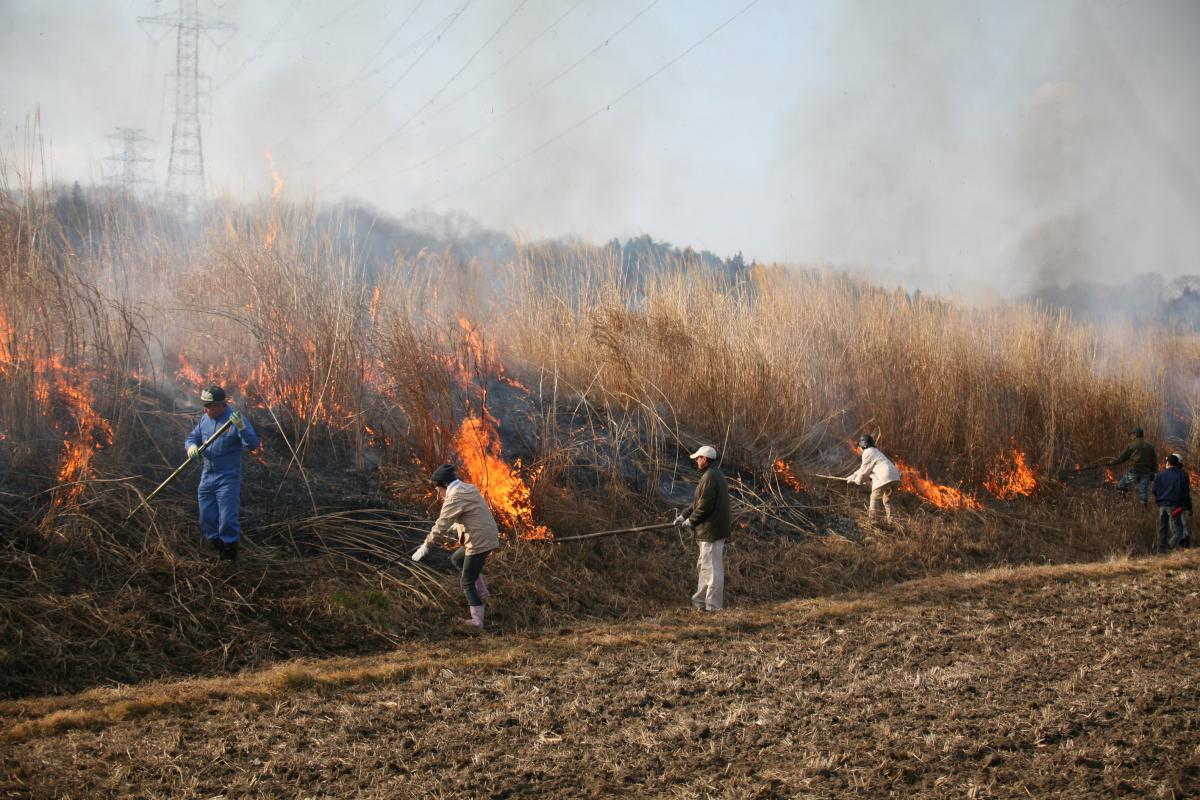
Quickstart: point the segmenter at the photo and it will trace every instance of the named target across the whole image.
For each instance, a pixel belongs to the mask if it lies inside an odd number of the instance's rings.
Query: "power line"
[[[340,21],[361,7],[368,0],[357,0],[344,8],[333,17],[303,33],[297,34],[284,38],[266,37],[260,40],[276,44],[283,44],[297,42],[316,34]]]
[[[409,22],[422,6],[426,0],[418,0],[402,21],[388,36],[363,64],[351,79],[341,86],[319,94],[318,97],[325,97],[335,93],[339,95],[349,89],[359,80],[367,75],[371,63],[384,51],[394,38],[400,34],[407,26]],[[422,36],[418,43],[427,37]],[[414,42],[410,47],[416,47]]]
[[[578,0],[573,5],[541,31],[530,39],[509,57],[492,71],[484,76],[469,88],[447,103],[434,110],[433,115],[435,117],[455,105],[498,74],[506,67],[523,54],[534,44],[556,27],[567,17],[588,0]]]
[[[394,28],[384,41],[356,72],[355,77],[341,86],[317,94],[314,98],[318,99],[333,95],[338,96],[337,106],[346,96],[345,92],[352,87],[361,78],[373,73],[367,71],[370,65],[395,37],[400,34],[423,4],[425,0],[418,0],[398,26]],[[330,107],[323,107],[301,124],[293,127],[291,133],[276,145],[276,152],[289,147],[299,134],[310,131],[315,123],[329,115]],[[444,31],[448,20],[452,19],[452,15],[441,21],[420,38],[401,49],[401,54],[406,55],[431,36]],[[440,25],[443,31],[437,31]],[[394,56],[385,63],[394,59]]]
[[[444,27],[438,35],[419,53],[417,57],[399,77],[388,85],[378,97],[366,105],[362,110],[322,152],[326,151],[344,138],[371,109],[379,104],[422,60],[429,50],[439,42],[441,38],[467,9],[474,0],[468,0],[444,22]],[[310,165],[319,155],[303,163]]]
[[[510,64],[526,52],[537,42],[556,27],[565,19],[588,0],[578,0],[552,22],[527,41],[508,58],[470,87],[452,100],[436,109],[432,112],[435,117],[455,105],[498,74]],[[314,116],[305,124],[297,127],[296,131],[307,131],[319,119],[327,115],[328,110],[323,110],[318,114]],[[294,134],[282,143],[284,147],[294,138]],[[382,65],[369,73],[372,74],[382,68]],[[413,44],[410,48],[424,40],[424,37]],[[307,163],[311,164],[316,159],[310,159]],[[407,48],[401,52],[407,54]],[[444,150],[434,155],[440,155]]]
[[[437,38],[444,34],[453,23],[457,15],[453,13],[443,18],[423,35],[398,50],[376,66],[362,73],[361,77],[347,84],[345,88],[349,89],[356,83],[383,72],[393,63],[401,61],[406,57],[417,50],[419,46]]]
[[[653,0],[582,56],[557,73],[500,114],[491,118],[486,122],[466,135],[444,147],[423,160],[409,165],[396,172],[367,179],[349,188],[350,191],[384,180],[392,179],[424,166],[436,160],[446,153],[473,139],[481,133],[512,114],[542,92],[549,88],[608,45],[658,4],[659,0]]]
[[[268,46],[274,42],[273,37],[286,23],[288,19],[304,0],[293,0],[276,22],[268,31],[267,35],[260,43],[252,54],[236,67],[229,71],[223,79],[219,82],[215,88],[222,88],[239,75],[249,65],[263,56]]]
[[[528,2],[528,0],[521,0],[514,9],[492,33],[487,39],[445,83],[419,108],[395,129],[373,149],[363,156],[341,175],[334,179],[334,183],[350,174],[376,154],[397,136],[426,109],[432,105],[445,89],[449,87],[470,65],[481,52],[488,47],[491,43]]]
[[[752,0],[747,5],[647,76],[604,105],[554,136],[550,138],[513,160],[472,182],[461,186],[432,200],[430,204],[437,203],[473,188],[510,169],[572,133],[614,106],[668,69],[760,2],[760,0]]]

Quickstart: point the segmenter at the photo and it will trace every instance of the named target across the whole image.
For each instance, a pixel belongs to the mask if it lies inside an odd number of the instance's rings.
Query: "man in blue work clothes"
[[[203,451],[204,463],[198,491],[201,530],[217,552],[220,560],[236,560],[240,536],[239,511],[243,451],[254,451],[260,444],[259,436],[240,412],[228,406],[224,389],[211,385],[200,393],[205,413],[186,440],[185,445],[189,460],[200,456],[200,446],[228,421],[233,424]]]

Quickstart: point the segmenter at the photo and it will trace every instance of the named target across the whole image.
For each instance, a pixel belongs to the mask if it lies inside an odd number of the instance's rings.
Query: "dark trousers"
[[[1124,494],[1130,485],[1136,484],[1140,501],[1144,504],[1148,503],[1149,488],[1154,476],[1151,474],[1136,474],[1132,472],[1126,472],[1118,482],[1116,488]]]
[[[469,605],[475,607],[483,604],[476,588],[476,581],[481,574],[489,552],[467,555],[464,547],[459,547],[452,555],[450,559],[452,564],[457,568],[461,569],[460,583]]]
[[[1158,541],[1157,552],[1163,553],[1181,546],[1187,534],[1185,527],[1182,513],[1172,516],[1170,507],[1160,507],[1158,509]]]

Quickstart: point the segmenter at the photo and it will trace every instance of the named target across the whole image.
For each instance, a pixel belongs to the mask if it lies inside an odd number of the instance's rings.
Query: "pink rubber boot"
[[[485,608],[482,604],[478,606],[470,606],[470,612],[471,618],[467,620],[464,620],[464,624],[470,625],[481,629],[484,625],[484,618]]]
[[[476,580],[474,586],[481,601],[487,599],[490,595],[486,582],[483,576],[481,574]]]

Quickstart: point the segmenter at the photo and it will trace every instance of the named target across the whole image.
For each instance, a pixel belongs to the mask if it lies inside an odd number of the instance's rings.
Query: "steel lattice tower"
[[[142,187],[152,184],[152,179],[146,175],[146,166],[153,163],[153,159],[142,155],[139,148],[151,141],[148,137],[144,136],[141,129],[123,128],[116,128],[113,133],[106,137],[120,145],[120,151],[111,156],[105,157],[106,161],[113,162],[115,168],[109,178],[111,184],[119,187],[128,195],[137,195]]]
[[[200,121],[201,75],[199,64],[200,38],[201,31],[216,30],[234,31],[236,27],[223,21],[202,16],[198,9],[198,0],[179,0],[178,13],[152,17],[139,17],[139,23],[151,26],[164,26],[175,29],[177,38],[177,62],[175,74],[175,115],[172,127],[170,155],[166,191],[168,197],[181,197],[186,205],[187,199],[203,196],[206,189],[202,134]]]

